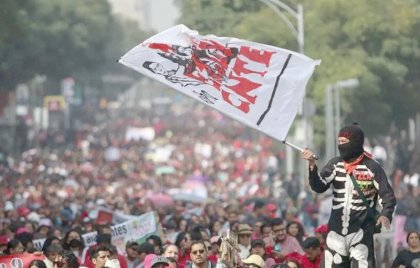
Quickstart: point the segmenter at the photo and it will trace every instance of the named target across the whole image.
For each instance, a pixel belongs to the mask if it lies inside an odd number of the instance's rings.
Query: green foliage
[[[418,93],[420,85],[420,36],[417,31],[420,27],[420,2],[413,0],[372,0],[368,1],[358,0],[353,1],[341,0],[303,0],[304,15],[305,37],[305,55],[322,60],[308,86],[306,95],[317,104],[317,115],[312,119],[318,133],[323,134],[325,127],[324,119],[325,89],[327,85],[350,78],[358,78],[361,84],[356,90],[342,90],[342,113],[345,123],[359,121],[369,135],[384,134],[392,123],[405,128],[409,118],[420,112],[420,97]],[[281,18],[261,1],[232,0],[199,1],[191,0],[179,0],[182,12],[180,22],[203,33],[211,33],[217,35],[231,36],[285,48],[297,51],[296,39]],[[296,10],[297,1],[282,1]],[[291,22],[296,23],[295,19],[284,12]],[[322,143],[321,139],[316,137],[317,142]]]
[[[420,34],[420,3],[416,0],[316,0],[303,0],[305,27],[305,54],[313,58],[322,59],[322,63],[317,69],[307,88],[307,96],[317,104],[317,113],[313,120],[317,133],[322,134],[325,127],[323,121],[326,85],[350,78],[357,78],[361,81],[358,89],[342,91],[342,112],[345,122],[359,121],[370,135],[384,133],[392,123],[401,128],[405,127],[409,118],[420,112],[420,97],[418,93],[420,82]],[[37,74],[45,75],[55,84],[64,77],[73,76],[78,81],[88,85],[99,85],[103,74],[129,72],[117,64],[115,60],[134,45],[144,40],[146,35],[138,30],[136,24],[111,16],[108,1],[86,0],[58,1],[50,0],[2,0],[0,6],[0,90],[11,90],[19,83],[27,81]],[[236,37],[298,51],[296,39],[282,19],[260,0],[177,0],[182,12],[180,22],[201,33]],[[298,0],[282,0],[294,9]],[[285,12],[286,16],[294,23],[295,19]]]
[[[111,14],[110,6],[107,1],[85,0],[60,1],[48,0],[29,0],[23,1],[7,0],[2,2],[2,7],[0,15],[0,56],[2,60],[0,64],[0,90],[12,90],[19,83],[25,82],[38,74],[46,75],[51,83],[55,84],[62,79],[69,76],[75,77],[79,83],[98,86],[101,82],[101,76],[106,73],[124,71],[122,68],[117,69],[116,60],[128,49],[127,40],[144,36],[139,30],[135,31],[137,26],[115,18]],[[132,34],[128,39],[126,34]]]
[[[6,0],[1,2],[0,7],[0,82],[2,85],[0,89],[2,88],[10,90],[15,85],[13,81],[16,81],[18,76],[25,77],[29,76],[27,71],[23,69],[24,64],[24,56],[14,52],[25,46],[26,48],[24,37],[27,31],[26,28],[25,12],[21,11],[21,7],[25,5],[25,1]],[[21,74],[17,74],[18,71]]]

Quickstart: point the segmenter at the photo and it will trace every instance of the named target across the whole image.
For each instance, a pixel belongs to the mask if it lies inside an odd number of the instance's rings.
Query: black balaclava
[[[363,154],[364,152],[363,146],[364,142],[364,134],[361,128],[356,124],[352,124],[354,125],[347,126],[341,129],[338,134],[338,137],[344,137],[350,140],[349,142],[344,144],[338,144],[338,148],[340,155],[344,161],[349,162],[353,160]]]
[[[71,240],[70,240],[68,244],[69,244],[70,248],[79,248],[84,245],[82,243],[79,239],[73,239]]]

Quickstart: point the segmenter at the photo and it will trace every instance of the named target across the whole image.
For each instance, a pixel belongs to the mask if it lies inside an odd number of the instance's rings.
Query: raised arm
[[[326,181],[326,177],[330,177],[333,173],[333,169],[328,166],[324,167],[321,174],[318,173],[318,168],[316,164],[316,162],[313,158],[314,153],[310,150],[306,148],[301,153],[302,158],[308,161],[309,163],[309,183],[312,190],[318,193],[322,193],[324,192],[329,188],[331,180]]]

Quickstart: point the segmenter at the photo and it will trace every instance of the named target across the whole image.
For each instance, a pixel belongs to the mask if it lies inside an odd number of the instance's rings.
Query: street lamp
[[[300,4],[297,5],[297,9],[296,11],[290,7],[286,4],[278,0],[259,0],[264,3],[274,11],[286,24],[293,34],[297,40],[300,53],[304,54],[304,25],[303,10],[303,6]],[[289,19],[283,12],[282,9],[288,13],[296,19],[296,28],[294,25]]]
[[[343,89],[348,89],[355,88],[359,86],[359,79],[352,79],[342,80],[335,83],[335,84],[328,84],[325,90],[326,96],[325,114],[326,132],[326,155],[325,159],[329,159],[337,154],[337,140],[334,135],[337,134],[340,128],[341,122],[340,91]],[[334,116],[334,109],[335,111],[335,119]],[[334,95],[334,101],[333,98],[333,93]]]
[[[304,55],[304,27],[303,6],[300,4],[297,5],[296,11],[286,4],[278,0],[260,0],[276,13],[285,23],[293,34],[297,41],[298,45],[298,52]],[[307,143],[307,145],[312,146],[312,135],[308,134],[309,125],[308,120],[304,114],[304,107],[302,103],[302,108],[300,112],[303,116],[302,122],[301,120],[304,137],[303,141]],[[286,159],[286,171],[288,174],[292,174],[297,166],[294,163],[294,153],[290,146],[286,146],[286,155],[288,156]],[[301,178],[300,185],[302,191],[304,187],[305,182],[304,178],[305,168],[302,160],[299,163],[299,174]],[[289,18],[289,17],[285,15],[283,11],[287,12],[291,16],[296,20],[296,27]],[[305,98],[302,102],[305,103]]]

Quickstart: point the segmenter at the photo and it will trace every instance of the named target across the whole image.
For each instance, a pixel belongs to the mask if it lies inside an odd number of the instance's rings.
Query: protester
[[[305,233],[303,225],[300,222],[296,221],[290,221],[292,222],[288,222],[286,226],[287,234],[291,236],[296,238],[301,246],[303,247],[303,241],[305,237]]]
[[[21,242],[25,252],[32,252],[34,251],[33,242],[33,234],[29,232],[29,230],[25,227],[20,227],[16,232],[15,239],[19,240]]]
[[[215,236],[220,236],[222,233],[222,225],[220,221],[218,220],[215,220],[211,221],[211,222],[209,227],[212,235]]]
[[[7,245],[9,241],[9,238],[5,235],[1,236],[0,237],[0,256],[5,253],[3,252],[7,249]]]
[[[314,229],[314,234],[316,238],[320,241],[320,245],[323,250],[325,249],[326,245],[326,240],[328,233],[328,226],[327,224],[323,224]]]
[[[154,252],[154,246],[147,242],[143,242],[143,243],[139,245],[136,249],[137,251],[138,259],[137,263],[139,264],[134,268],[142,268],[144,267],[144,263],[147,256],[147,255],[155,253]]]
[[[300,261],[302,268],[319,268],[321,264],[322,254],[323,256],[323,250],[321,249],[320,242],[316,237],[309,237],[304,240],[303,245],[303,246],[305,253],[300,260]]]
[[[411,231],[413,232],[409,232],[407,236],[407,240],[408,248],[400,251],[394,261],[392,265],[392,268],[413,268],[420,267],[420,232],[416,231]]]
[[[47,268],[47,267],[43,261],[42,260],[34,259],[36,260],[32,260],[29,264],[28,267],[31,268]]]
[[[39,238],[47,238],[50,233],[52,227],[52,223],[50,219],[46,218],[39,220],[38,225],[36,232],[37,232]]]
[[[272,219],[276,217],[278,207],[277,209],[277,206],[273,203],[267,203],[265,207],[266,219]]]
[[[369,267],[374,267],[375,263],[373,240],[373,235],[375,231],[375,226],[382,226],[389,229],[396,202],[393,190],[384,171],[379,164],[372,159],[364,150],[364,133],[358,125],[351,125],[341,129],[338,134],[338,148],[340,156],[330,160],[320,173],[313,157],[314,153],[306,148],[302,153],[302,158],[309,160],[309,183],[313,191],[320,193],[324,192],[332,186],[334,190],[333,206],[329,223],[329,232],[327,236],[327,245],[325,253],[325,266],[330,268],[333,264],[348,263],[352,260],[356,261],[360,266]],[[371,209],[375,207],[378,196],[382,201],[382,210],[377,220]],[[369,203],[365,205],[363,199],[359,192],[364,194]],[[354,184],[363,190],[358,191]]]
[[[24,252],[25,250],[24,246],[23,245],[20,240],[15,239],[11,239],[7,244],[7,246],[4,252],[5,255],[20,254]]]
[[[264,267],[262,268],[271,268],[274,264],[275,266],[275,261],[274,259],[267,256],[266,254],[266,250],[265,243],[263,240],[259,239],[258,240],[254,240],[251,242],[251,246],[250,255],[258,255],[262,257],[264,261]]]
[[[92,251],[90,253],[90,259],[94,265],[94,268],[101,268],[105,267],[105,265],[106,261],[110,258],[111,254],[111,253],[108,247],[104,245],[93,248]]]
[[[168,262],[167,258],[166,258],[162,256],[155,256],[151,261],[151,268],[164,268],[168,266],[169,266],[169,262]],[[144,267],[147,268],[149,267]]]
[[[189,268],[215,268],[216,264],[211,263],[208,259],[208,254],[207,249],[203,241],[193,241],[191,244],[191,251],[190,253],[191,263],[185,267]]]
[[[42,248],[42,252],[44,252],[45,253],[50,245],[61,245],[61,240],[58,238],[54,236],[50,236],[52,237],[49,237],[45,240],[43,245]]]
[[[162,256],[169,258],[174,258],[176,262],[177,261],[179,252],[177,246],[173,244],[170,244],[163,247],[163,251]]]
[[[147,240],[148,243],[154,246],[154,251],[156,255],[160,255],[161,254],[162,246],[162,242],[159,236],[153,235],[152,235],[148,237]]]
[[[180,268],[184,268],[186,265],[191,259],[191,253],[190,255],[191,249],[191,242],[192,244],[191,235],[185,232],[181,232],[177,235],[176,239],[175,244],[178,248],[179,249],[178,264]]]
[[[210,243],[211,247],[208,251],[208,259],[213,263],[217,263],[220,257],[220,246],[222,242],[222,240],[220,237],[216,236],[215,236],[210,239]]]
[[[82,263],[83,253],[85,248],[84,243],[82,239],[81,234],[79,229],[70,229],[65,235],[62,243],[63,249],[67,250],[71,250]]]
[[[139,245],[137,242],[132,242],[130,241],[126,243],[125,251],[126,253],[127,266],[128,268],[132,268],[136,267],[139,263],[138,255],[139,255],[136,249]]]
[[[127,263],[126,259],[123,255],[119,253],[117,247],[112,244],[110,240],[108,243],[98,243],[97,246],[101,246],[102,245],[107,246],[110,252],[110,256],[107,261],[107,263],[111,263],[112,266],[118,268],[127,268]]]
[[[63,264],[62,268],[79,268],[80,265],[78,259],[74,254],[73,252],[68,250],[64,250],[63,254],[63,258],[62,260]],[[111,267],[109,268],[113,268],[115,267]],[[118,268],[120,267],[116,267],[114,268]]]
[[[51,245],[47,247],[45,251],[43,251],[44,254],[46,258],[42,261],[44,261],[47,268],[53,268],[54,266],[54,262],[56,262],[58,257],[63,255],[64,249],[58,244],[51,244]]]
[[[273,257],[276,263],[281,263],[285,258],[288,254],[296,252],[303,255],[303,250],[300,245],[297,239],[287,234],[286,229],[286,225],[282,218],[276,218],[271,221],[272,235],[264,240],[268,249],[269,254]]]
[[[206,247],[207,251],[207,252],[208,258],[209,256],[212,252],[213,248],[211,242],[208,240],[203,240],[204,243]],[[212,260],[210,259],[208,259],[214,263],[217,263],[217,258]]]
[[[249,255],[249,254],[251,247],[251,237],[252,231],[251,227],[247,224],[239,224],[237,225],[238,245],[239,250],[240,248],[239,256],[241,260],[246,259]]]
[[[107,246],[111,254],[109,259],[118,259],[119,265],[122,268],[127,268],[127,263],[126,258],[123,254],[119,253],[117,249],[112,243],[112,229],[109,227],[104,225],[100,227],[99,226],[96,241],[96,245],[95,245],[90,248],[94,248],[98,246]],[[90,262],[90,258],[89,253],[92,249],[87,252],[85,257],[84,260],[84,264],[89,268],[93,268],[93,263]],[[146,242],[148,244],[153,248],[153,245],[150,244]]]
[[[253,209],[252,213],[247,214],[247,216],[245,222],[253,226],[259,221],[263,221],[263,223],[266,219],[265,213],[265,209],[266,203],[261,200],[257,200],[253,205]]]
[[[253,254],[254,255],[250,255],[247,259],[243,260],[244,266],[247,268],[263,268],[265,265],[263,258],[261,256]]]
[[[272,233],[272,229],[271,228],[270,223],[263,223],[260,227],[260,237],[261,239],[265,239],[269,237],[270,237],[271,233]]]
[[[158,256],[153,253],[146,255],[144,259],[144,262],[139,266],[142,267],[147,268],[151,268],[152,266],[152,262],[155,258],[156,257]]]

